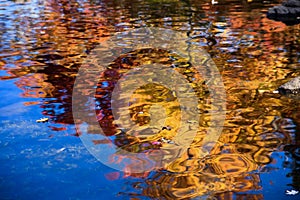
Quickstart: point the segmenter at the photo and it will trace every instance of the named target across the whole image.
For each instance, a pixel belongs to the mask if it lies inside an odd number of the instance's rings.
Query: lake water
[[[0,172],[0,199],[208,199],[300,199],[299,195],[287,195],[286,190],[300,191],[300,140],[299,129],[300,123],[299,100],[276,93],[276,89],[282,84],[299,75],[300,50],[300,36],[299,25],[289,26],[266,18],[267,9],[282,1],[232,0],[221,0],[213,5],[211,1],[181,0],[128,0],[78,1],[50,0],[16,1],[0,0]],[[201,115],[194,140],[183,154],[168,165],[146,173],[124,172],[113,169],[98,161],[89,151],[80,138],[83,134],[79,126],[84,121],[76,121],[73,116],[77,98],[72,97],[74,85],[95,88],[96,107],[90,108],[88,100],[79,103],[88,116],[93,112],[105,136],[92,142],[99,149],[111,143],[128,151],[138,152],[169,145],[162,139],[170,139],[171,143],[180,122],[181,103],[168,88],[155,84],[142,85],[132,94],[124,92],[117,93],[116,104],[130,98],[129,105],[118,108],[118,118],[114,115],[111,103],[113,90],[120,77],[131,71],[137,73],[141,65],[160,63],[180,73],[192,86],[198,99],[196,106]],[[78,83],[78,72],[94,50],[109,47],[100,45],[110,40],[117,33],[147,27],[168,29],[186,36],[191,44],[205,50],[214,62],[223,81],[225,96],[213,96],[203,80],[187,60],[166,50],[156,49],[140,49],[121,55],[101,74],[93,74],[99,80],[95,86],[88,79]],[[205,134],[212,125],[213,101],[225,100],[226,105],[224,126],[216,142],[205,157],[199,154]],[[138,127],[144,127],[150,124],[155,131],[146,133],[144,137],[150,137],[143,142],[139,138],[142,132]],[[87,125],[87,135],[101,135],[91,125]],[[136,125],[120,132],[120,124],[131,124]],[[139,82],[127,80],[125,88],[133,86]],[[143,77],[150,76],[153,71],[145,71]],[[169,76],[163,76],[165,81],[173,82]],[[36,122],[42,118],[47,118],[48,122]],[[121,38],[126,40],[128,35],[119,34]],[[171,125],[158,132],[165,125]],[[151,137],[159,132],[159,137]],[[131,44],[129,39],[125,46]]]

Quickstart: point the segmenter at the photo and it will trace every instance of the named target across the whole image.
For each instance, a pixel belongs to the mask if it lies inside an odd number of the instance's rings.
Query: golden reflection
[[[55,89],[53,85],[51,83],[47,82],[47,76],[44,74],[35,73],[28,76],[25,76],[14,83],[18,86],[18,87],[23,89],[24,91],[22,95],[22,96],[27,97],[36,97],[41,98],[48,97],[53,95],[52,93]]]
[[[199,107],[204,112],[201,118],[201,123],[194,141],[187,152],[181,157],[165,168],[169,173],[161,173],[162,179],[157,183],[150,178],[147,184],[159,184],[159,191],[153,191],[150,187],[144,188],[144,194],[157,199],[162,194],[166,199],[182,198],[190,198],[211,193],[217,197],[219,192],[232,191],[260,190],[259,177],[250,173],[272,162],[270,155],[274,151],[281,147],[281,145],[289,143],[293,140],[293,135],[289,132],[285,130],[278,131],[286,119],[282,118],[276,119],[276,117],[281,115],[280,108],[290,103],[278,97],[278,94],[273,94],[269,92],[259,93],[257,84],[250,87],[239,87],[233,86],[228,91],[228,106],[227,117],[222,134],[210,155],[204,158],[200,157],[200,149],[203,144],[201,142],[209,125],[210,118],[205,116],[205,110],[209,109],[209,105],[207,105],[202,101],[199,102]],[[163,91],[160,85],[146,85],[138,90],[133,94],[126,94],[129,96],[120,96],[120,98],[136,99],[130,105],[131,120],[137,124],[142,126],[149,123],[150,116],[149,111],[152,102],[158,102],[166,100],[169,93],[170,94],[168,90]],[[170,65],[170,60],[158,58],[159,57],[169,57],[167,52],[163,52],[160,50],[143,50],[135,53],[131,52],[130,57],[122,56],[112,64],[112,68],[117,69],[121,74],[125,72],[133,66],[151,62],[147,56],[151,55],[151,60]],[[183,62],[176,70],[188,77],[198,77],[193,83],[197,88],[199,97],[203,99],[208,98],[205,88],[201,87],[201,78],[197,76],[195,71]],[[145,149],[138,146],[143,144],[144,141],[136,140],[142,132],[129,130],[130,136],[122,137],[117,144],[122,146],[121,140],[127,140],[125,147],[129,150],[140,151]],[[160,135],[155,135],[151,137],[152,132],[145,141],[159,141]],[[236,83],[232,79],[232,77],[224,76],[225,82]],[[177,120],[178,112],[174,116],[170,116],[173,122]],[[163,116],[160,109],[153,115]],[[172,102],[171,107],[178,108],[177,102]],[[163,136],[172,139],[173,133]],[[166,104],[162,107],[167,108],[169,102],[165,102]],[[135,145],[133,149],[127,148],[131,145]],[[252,198],[261,198],[260,194]],[[160,148],[161,144],[157,147],[151,146],[151,148]],[[203,179],[208,181],[200,184]],[[225,181],[230,176],[230,182]],[[99,88],[98,90],[103,92],[103,88]],[[173,180],[170,188],[170,179]],[[164,124],[158,121],[157,124]],[[177,57],[172,54],[172,58]],[[237,76],[235,80],[240,80]],[[136,176],[133,171],[132,175]],[[138,130],[136,126],[134,129]]]

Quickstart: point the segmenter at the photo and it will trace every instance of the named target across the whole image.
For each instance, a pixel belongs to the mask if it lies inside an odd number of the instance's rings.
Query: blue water
[[[75,133],[75,127],[72,125],[60,125],[68,129],[64,131],[54,131],[48,126],[54,126],[59,127],[59,125],[55,124],[50,121],[45,123],[37,123],[36,120],[45,117],[41,114],[42,110],[38,105],[24,106],[24,103],[32,100],[37,101],[37,99],[25,99],[20,96],[21,90],[14,86],[14,81],[2,81],[0,88],[2,94],[0,104],[0,130],[1,134],[0,145],[0,199],[102,199],[116,199],[118,192],[122,186],[126,185],[124,180],[109,181],[104,175],[116,171],[107,167],[95,159],[86,149],[79,138],[71,135]]]

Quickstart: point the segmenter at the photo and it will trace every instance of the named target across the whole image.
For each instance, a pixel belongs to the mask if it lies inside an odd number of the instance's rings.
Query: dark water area
[[[0,199],[196,199],[299,199],[300,194],[287,195],[286,190],[300,191],[300,140],[299,129],[300,123],[299,100],[273,92],[282,84],[299,75],[300,53],[300,25],[288,26],[280,22],[270,20],[266,16],[267,9],[281,3],[281,1],[233,0],[220,0],[214,5],[211,1],[181,0],[150,0],[56,1],[52,0],[14,1],[0,0]],[[169,52],[155,49],[144,49],[119,56],[99,78],[95,95],[97,106],[92,112],[96,112],[98,122],[107,138],[114,140],[115,144],[129,151],[138,151],[141,146],[140,140],[120,134],[111,107],[111,96],[114,86],[122,75],[141,65],[156,62],[173,67],[193,84],[199,100],[198,109],[203,113],[195,139],[186,152],[167,167],[147,173],[121,172],[110,168],[100,162],[90,154],[80,139],[81,133],[73,119],[72,98],[73,88],[79,69],[93,51],[102,43],[109,40],[114,34],[143,27],[155,27],[168,29],[182,33],[188,37],[191,43],[204,49],[212,58],[222,77],[226,94],[226,116],[222,133],[208,156],[201,157],[199,151],[201,147],[201,134],[211,125],[208,110],[213,109],[200,100],[210,97],[205,86],[199,86],[196,73],[186,60],[181,60]],[[177,125],[180,111],[178,103],[169,90],[158,85],[145,85],[135,92],[134,96],[126,95],[119,98],[132,98],[131,105],[120,111],[121,118],[129,111],[130,120],[140,126],[150,123],[149,115],[140,115],[141,111],[149,112],[149,106],[158,103],[168,111],[167,122],[173,127]],[[142,144],[157,148],[163,144],[146,142]],[[95,141],[95,145],[104,145],[105,140]],[[36,122],[42,118],[47,118],[48,122],[42,123]],[[91,134],[99,134],[93,130],[89,130]],[[89,85],[87,80],[83,85]]]

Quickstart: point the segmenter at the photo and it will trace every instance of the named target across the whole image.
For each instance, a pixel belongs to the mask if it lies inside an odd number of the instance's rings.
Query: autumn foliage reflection
[[[137,1],[121,1],[122,4],[113,1],[89,2],[53,0],[46,2],[44,11],[40,13],[40,19],[26,18],[19,17],[25,13],[17,12],[15,22],[23,25],[15,28],[17,34],[23,33],[24,43],[11,39],[9,46],[0,56],[0,68],[6,71],[7,75],[1,76],[1,80],[16,79],[15,83],[23,92],[21,96],[40,99],[33,103],[40,104],[45,115],[50,117],[53,122],[58,123],[73,124],[72,109],[72,89],[79,68],[90,51],[115,32],[142,26],[157,26],[182,31],[188,34],[193,42],[204,48],[209,52],[222,74],[227,93],[227,116],[222,135],[210,155],[204,158],[200,157],[199,150],[205,130],[210,124],[210,117],[205,113],[210,106],[199,102],[199,110],[203,113],[195,141],[184,155],[166,168],[153,174],[139,174],[129,173],[124,176],[138,176],[144,178],[144,184],[138,189],[126,195],[171,199],[187,199],[199,196],[215,197],[219,199],[227,199],[235,197],[239,199],[262,199],[260,177],[258,173],[269,170],[268,165],[279,161],[272,157],[272,152],[285,150],[290,153],[294,160],[299,160],[299,138],[296,134],[296,125],[300,125],[299,116],[299,102],[271,92],[288,78],[298,76],[300,72],[295,70],[299,63],[299,26],[287,27],[282,23],[269,20],[265,17],[266,8],[275,4],[249,3],[245,2],[232,6],[227,3],[212,6],[209,2],[189,1],[167,1],[158,6],[156,1],[146,1],[142,4]],[[159,62],[169,67],[173,64],[167,52],[163,51],[142,51],[134,52],[134,56],[122,55],[100,76],[95,96],[99,104],[96,110],[99,123],[106,136],[115,136],[114,144],[134,151],[145,150],[146,142],[142,143],[135,137],[129,137],[115,125],[110,103],[111,98],[110,94],[121,74],[144,63]],[[145,105],[131,106],[131,116],[138,124],[148,123],[148,117],[138,115]],[[188,64],[178,69],[187,79],[194,80],[199,78]],[[299,164],[292,165],[293,186],[299,186]],[[198,88],[200,98],[210,98],[203,83]],[[141,88],[145,91],[138,93],[145,99],[150,95],[149,88]],[[119,172],[108,176],[112,181],[121,177]],[[158,148],[162,144],[149,142],[148,148]],[[95,145],[101,145],[106,141],[94,141]],[[173,110],[179,111],[175,102]],[[258,190],[257,194],[251,193]],[[176,116],[169,114],[171,118]]]

